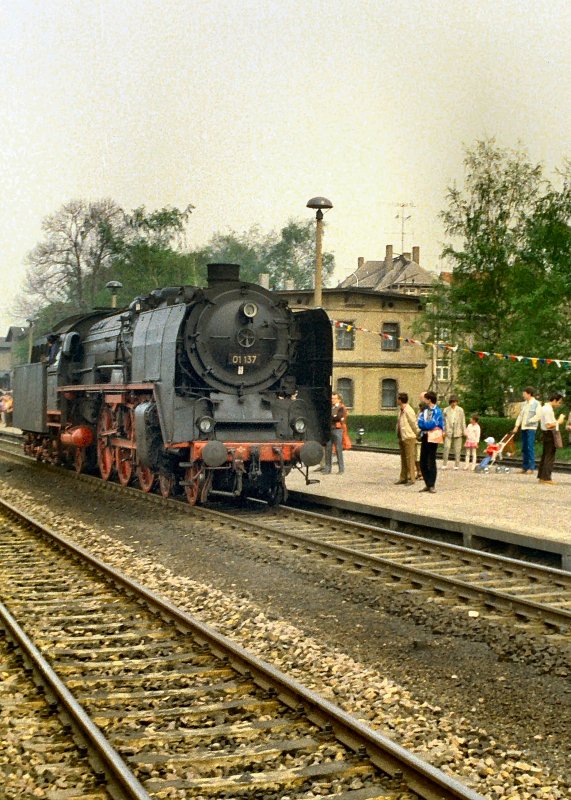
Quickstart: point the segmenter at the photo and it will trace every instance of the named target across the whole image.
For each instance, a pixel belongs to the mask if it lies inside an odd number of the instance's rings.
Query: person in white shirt
[[[478,422],[479,418],[478,414],[472,414],[470,421],[466,428],[466,441],[465,443],[466,459],[464,470],[468,470],[470,466],[474,471],[477,463],[477,453],[481,435],[481,428]]]
[[[558,426],[563,423],[566,415],[560,414],[556,421],[554,410],[562,405],[563,395],[560,393],[553,393],[549,399],[544,405],[541,412],[541,420],[540,424],[543,435],[543,450],[538,471],[538,478],[540,483],[545,484],[553,484],[554,482],[551,477],[554,463],[556,450],[555,433],[558,429]]]
[[[535,469],[535,438],[541,414],[541,403],[535,397],[535,389],[529,385],[523,391],[524,402],[521,409],[512,432],[515,434],[521,427],[522,473],[532,474]]]

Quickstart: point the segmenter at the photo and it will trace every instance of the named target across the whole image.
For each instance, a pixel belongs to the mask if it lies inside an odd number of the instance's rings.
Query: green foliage
[[[429,301],[422,322],[422,330],[440,341],[442,329],[446,329],[454,343],[461,345],[458,354],[458,388],[464,387],[464,406],[483,412],[492,409],[501,415],[508,391],[531,383],[544,393],[554,388],[564,388],[570,377],[555,367],[539,366],[486,357],[482,360],[472,353],[462,352],[462,348],[498,353],[548,358],[567,358],[571,345],[569,302],[571,298],[571,185],[569,168],[559,175],[561,187],[556,188],[544,177],[542,167],[532,164],[524,151],[500,149],[493,139],[479,142],[466,152],[464,188],[449,187],[448,206],[441,214],[450,241],[443,253],[453,264],[453,280],[451,286],[439,284]]]
[[[286,226],[281,229],[279,239],[276,235],[264,255],[264,271],[270,273],[270,286],[274,289],[285,289],[288,281],[292,281],[295,289],[308,289],[313,287],[315,271],[315,225],[312,221],[300,222],[290,220]],[[323,252],[323,267],[324,285],[334,269],[334,258],[331,253]]]
[[[396,431],[397,415],[367,415],[349,414],[347,422],[350,431],[353,437],[359,428],[364,428],[366,432],[370,434],[390,431],[394,433]]]
[[[111,200],[94,202],[71,201],[43,221],[44,238],[29,255],[24,291],[18,299],[16,312],[19,316],[34,318],[34,336],[48,333],[62,318],[97,307],[111,307],[111,294],[105,285],[111,280],[120,282],[123,286],[117,293],[117,307],[125,307],[134,297],[147,294],[157,287],[206,284],[207,264],[216,262],[239,263],[243,280],[257,282],[261,273],[269,273],[271,288],[284,288],[286,281],[292,280],[296,288],[307,288],[313,285],[315,265],[315,227],[312,221],[290,221],[278,232],[264,233],[256,226],[243,233],[215,234],[205,248],[188,249],[185,240],[185,230],[194,206],[190,205],[181,210],[169,207],[148,212],[142,205],[128,214]],[[323,256],[324,284],[334,267],[333,254],[325,252]]]
[[[348,415],[348,428],[351,440],[355,445],[359,428],[364,428],[363,445],[383,447],[398,449],[398,443],[396,433],[397,415]],[[482,432],[482,441],[489,436],[493,436],[497,442],[512,430],[515,422],[515,418],[481,416],[479,422]],[[571,461],[571,445],[568,441],[567,432],[562,431],[564,447],[557,451],[557,461]],[[521,447],[520,436],[516,435],[514,442],[515,446],[515,457],[521,457]],[[541,432],[537,433],[536,442],[541,452]],[[484,447],[481,442],[479,451],[480,455],[483,453]]]
[[[258,282],[260,274],[267,273],[270,277],[270,288],[275,289],[284,289],[288,281],[293,281],[294,287],[299,289],[312,287],[315,273],[315,222],[290,220],[279,232],[274,231],[264,235],[257,226],[243,233],[215,234],[203,252],[204,264],[222,262],[241,264],[241,278],[247,281]],[[332,274],[334,267],[334,256],[326,251],[323,255],[323,268],[324,282]]]
[[[242,279],[246,281],[257,282],[260,274],[265,271],[264,266],[264,255],[269,245],[268,236],[264,235],[258,227],[253,227],[242,233],[231,232],[226,234],[215,233],[202,253],[204,271],[208,263],[232,263],[241,265],[240,275]]]

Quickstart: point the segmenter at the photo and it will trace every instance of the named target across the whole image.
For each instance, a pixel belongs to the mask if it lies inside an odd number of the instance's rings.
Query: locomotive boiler
[[[308,481],[308,468],[320,462],[329,431],[332,360],[332,337],[330,321],[321,309],[292,311],[280,297],[257,285],[240,281],[238,264],[211,264],[208,268],[208,287],[187,286],[158,289],[134,300],[125,310],[103,309],[61,321],[49,339],[34,343],[32,362],[14,369],[14,424],[25,432],[25,450],[39,460],[72,464],[77,471],[98,470],[103,480],[117,479],[123,486],[136,481],[145,492],[157,487],[164,497],[182,488],[191,504],[206,502],[212,492],[259,496],[275,504],[286,496],[285,479],[293,467],[302,471]]]

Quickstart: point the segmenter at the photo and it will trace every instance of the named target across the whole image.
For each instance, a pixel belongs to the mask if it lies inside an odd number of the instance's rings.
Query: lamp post
[[[316,256],[315,271],[314,294],[314,307],[321,307],[322,303],[322,248],[323,226],[323,209],[329,210],[334,207],[331,201],[324,197],[314,197],[307,202],[306,207],[316,210]]]
[[[109,289],[112,293],[112,297],[111,306],[114,310],[117,306],[117,294],[119,290],[123,288],[123,284],[118,281],[109,281],[106,285],[105,289]]]
[[[27,318],[26,321],[29,325],[28,332],[28,363],[31,363],[33,343],[33,329],[35,320],[32,318]]]

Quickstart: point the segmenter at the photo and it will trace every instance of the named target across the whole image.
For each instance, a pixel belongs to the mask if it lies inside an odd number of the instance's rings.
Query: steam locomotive
[[[125,310],[102,309],[63,320],[50,337],[34,342],[31,363],[14,368],[14,424],[25,433],[25,451],[40,460],[73,466],[77,472],[98,470],[103,480],[117,479],[123,486],[135,481],[147,493],[156,487],[164,497],[183,489],[190,504],[205,503],[213,492],[262,497],[274,505],[286,498],[285,478],[293,468],[299,469],[309,483],[308,469],[320,462],[329,433],[332,361],[332,332],[327,315],[320,309],[292,311],[284,300],[260,286],[240,281],[238,264],[210,264],[207,288],[192,286],[162,288],[134,300]]]

